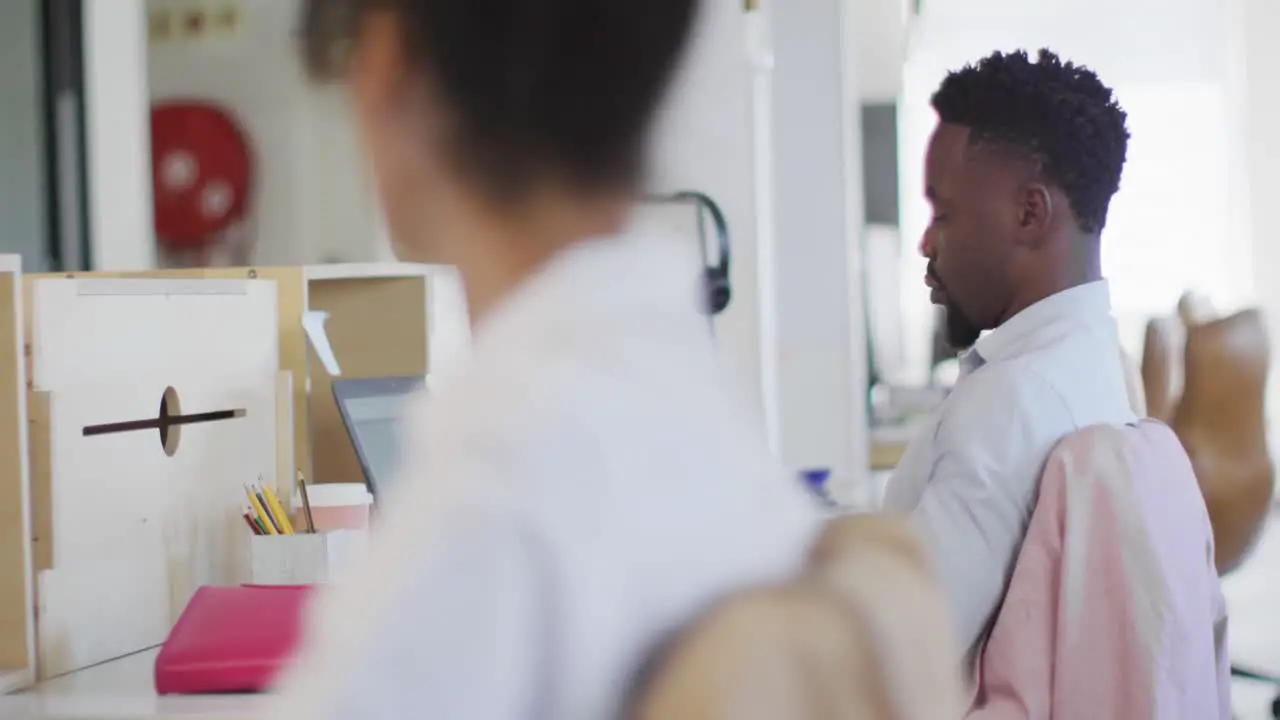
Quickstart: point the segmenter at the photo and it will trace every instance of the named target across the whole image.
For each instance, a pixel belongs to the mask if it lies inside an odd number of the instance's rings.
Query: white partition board
[[[37,581],[39,676],[50,677],[160,644],[197,586],[246,580],[247,530],[239,513],[246,483],[276,481],[278,322],[273,281],[179,280],[37,280],[31,290],[33,390],[47,395],[48,489],[48,508],[37,509],[37,528],[46,527],[48,537],[37,537],[37,556],[47,559]],[[158,427],[137,425],[156,422],[167,393],[167,415],[201,421],[170,427],[167,450]]]
[[[257,377],[278,370],[278,319],[275,282],[261,280],[197,279],[38,279],[32,291],[32,380],[35,390],[53,391],[86,384],[113,383],[125,377],[187,376],[210,382],[223,378]],[[271,343],[262,340],[271,335]]]

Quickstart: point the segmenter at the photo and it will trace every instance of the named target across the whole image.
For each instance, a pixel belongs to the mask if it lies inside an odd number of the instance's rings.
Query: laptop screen
[[[415,391],[422,387],[422,378],[374,378],[376,379],[334,380],[334,395],[371,490],[376,497],[392,482],[401,456],[400,440],[405,402]]]
[[[358,443],[367,465],[366,471],[370,476],[370,480],[382,485],[389,481],[397,466],[399,455],[400,412],[403,397],[362,398],[347,401],[347,410],[351,418],[350,430],[354,442]]]

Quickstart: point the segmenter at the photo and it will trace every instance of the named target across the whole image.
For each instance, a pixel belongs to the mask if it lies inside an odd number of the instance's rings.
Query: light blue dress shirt
[[[1136,420],[1128,398],[1116,324],[1112,316],[1107,281],[1097,281],[1063,291],[1032,305],[986,335],[961,357],[961,376],[954,389],[906,451],[886,490],[885,511],[909,512],[923,535],[952,606],[962,647],[972,651],[981,639],[999,605],[1037,498],[1040,475],[1052,447],[1070,432],[1095,424],[1123,424]]]

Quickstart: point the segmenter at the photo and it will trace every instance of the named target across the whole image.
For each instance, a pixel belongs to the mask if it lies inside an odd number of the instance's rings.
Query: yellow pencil
[[[275,490],[268,484],[263,484],[262,488],[266,499],[274,516],[279,520],[283,534],[294,534],[295,531],[290,520],[281,503]]]
[[[268,535],[278,535],[270,516],[265,510],[257,498],[255,493],[246,485],[245,490],[251,505],[265,529]]]

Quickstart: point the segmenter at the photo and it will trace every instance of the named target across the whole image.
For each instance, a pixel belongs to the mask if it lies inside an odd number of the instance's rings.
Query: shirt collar
[[[975,347],[972,347],[959,353],[957,358],[960,368],[960,379],[962,379],[978,369],[985,364],[985,360]]]
[[[999,326],[978,339],[971,352],[976,352],[983,362],[993,362],[1012,357],[1025,352],[1027,342],[1049,327],[1061,324],[1081,325],[1111,320],[1111,310],[1108,284],[1106,280],[1098,280],[1080,285],[1058,292],[1027,307]]]

